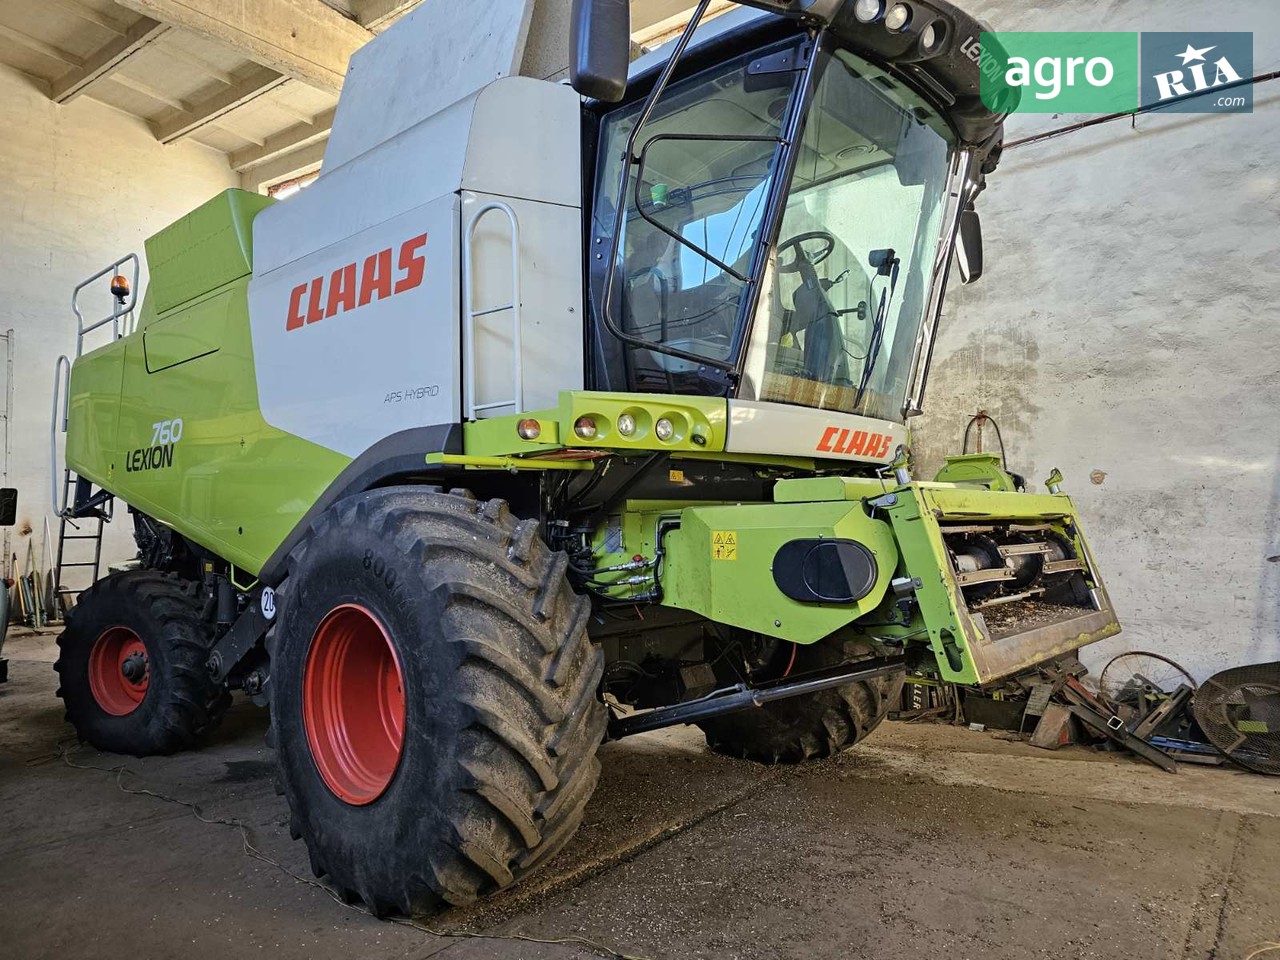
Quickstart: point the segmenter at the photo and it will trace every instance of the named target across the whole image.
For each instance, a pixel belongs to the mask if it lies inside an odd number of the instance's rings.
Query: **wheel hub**
[[[89,677],[91,691],[99,707],[112,716],[125,716],[135,711],[145,698],[149,684],[149,660],[146,646],[138,634],[128,627],[116,626],[103,631],[95,641],[90,653],[89,664]]]
[[[338,798],[354,806],[371,803],[384,793],[396,772],[403,750],[406,704],[402,672],[387,630],[371,611],[356,604],[344,604],[330,611],[316,629],[309,648],[303,676],[303,715],[310,752],[323,781]]]

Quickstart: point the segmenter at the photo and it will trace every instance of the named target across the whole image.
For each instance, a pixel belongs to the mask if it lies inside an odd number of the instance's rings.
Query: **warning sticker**
[[[737,560],[737,538],[736,531],[713,531],[711,542],[711,559],[716,560]]]

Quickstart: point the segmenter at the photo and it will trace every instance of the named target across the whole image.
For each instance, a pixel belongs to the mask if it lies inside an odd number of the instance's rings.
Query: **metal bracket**
[[[239,662],[257,646],[275,620],[276,608],[274,591],[266,586],[252,601],[231,627],[214,646],[205,665],[215,682],[222,683]]]

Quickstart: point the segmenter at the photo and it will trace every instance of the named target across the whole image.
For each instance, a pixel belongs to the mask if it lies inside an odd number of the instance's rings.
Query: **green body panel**
[[[778,481],[773,504],[698,505],[665,514],[680,524],[663,538],[662,603],[701,614],[712,620],[798,643],[811,643],[846,627],[860,628],[859,620],[873,622],[877,636],[930,644],[940,677],[951,682],[976,685],[1017,672],[1039,662],[1119,632],[1119,626],[1080,530],[1076,508],[1066,495],[1035,495],[988,489],[974,484],[916,483],[887,490],[879,480],[841,477],[821,477]],[[1005,632],[989,627],[983,615],[968,610],[943,535],[943,524],[975,524],[990,521],[1023,526],[1045,526],[1072,545],[1085,564],[1084,576],[1095,602],[1092,607],[1068,608],[1053,623]],[[845,538],[865,544],[876,556],[879,577],[865,599],[853,604],[809,604],[783,596],[772,578],[777,549],[792,539]],[[919,606],[913,618],[903,617],[887,587],[894,577],[919,580],[914,593]],[[624,529],[653,530],[653,515],[644,513],[622,519]]]
[[[860,502],[830,501],[813,503],[740,504],[690,507],[680,514],[680,526],[666,535],[663,576],[663,603],[695,612],[715,621],[799,643],[813,643],[873,611],[880,604],[899,561],[890,524],[869,517]],[[869,548],[877,560],[877,579],[870,593],[856,604],[803,604],[781,593],[773,578],[774,554],[791,539],[840,538],[854,540]]]
[[[258,194],[232,189],[220,194],[147,240],[145,246],[150,278],[148,295],[153,298],[155,312],[162,314],[207,292],[249,275],[252,269],[252,222],[257,213],[276,201]]]
[[[72,368],[66,456],[70,468],[254,576],[348,463],[349,458],[267,425],[259,410],[247,301],[250,215],[266,205],[266,199],[230,190],[149,241],[149,256],[164,256],[159,271],[152,262],[152,280],[135,332],[77,359]],[[183,240],[210,258],[199,269],[176,246]],[[197,290],[196,276],[208,281],[233,274],[234,278],[216,287]],[[182,305],[162,313],[156,305],[175,301]]]

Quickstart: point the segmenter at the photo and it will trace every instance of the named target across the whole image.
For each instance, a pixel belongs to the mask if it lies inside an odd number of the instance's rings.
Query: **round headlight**
[[[888,9],[884,19],[884,24],[887,29],[893,32],[900,32],[908,27],[911,17],[911,9],[906,3],[896,3]]]
[[[620,434],[624,436],[629,437],[635,433],[636,427],[636,421],[633,415],[624,413],[617,418],[617,427]]]
[[[535,440],[539,438],[541,433],[541,429],[539,421],[535,419],[523,419],[517,424],[518,435],[525,440]]]
[[[660,441],[670,441],[674,434],[674,426],[671,420],[667,418],[661,418],[654,425],[655,432]]]
[[[936,20],[929,23],[921,33],[921,48],[926,53],[933,53],[941,46],[946,34],[945,27],[942,21]]]
[[[574,432],[580,438],[588,440],[594,438],[597,434],[597,426],[594,418],[587,416],[583,416],[576,420],[574,426]]]
[[[879,18],[883,10],[885,0],[856,0],[853,11],[856,19],[863,23],[871,23]]]

